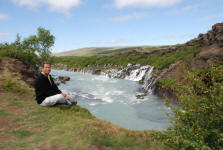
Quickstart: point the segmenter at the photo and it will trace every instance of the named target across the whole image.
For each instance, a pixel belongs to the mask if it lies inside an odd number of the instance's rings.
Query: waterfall
[[[135,81],[143,81],[143,85],[142,87],[146,94],[147,93],[151,93],[152,91],[153,85],[154,87],[155,80],[152,76],[152,72],[154,67],[149,65],[143,66],[138,65],[131,66],[133,65],[129,65],[125,68],[123,69],[113,69],[101,72],[101,75],[104,75],[110,78],[118,78]]]
[[[156,80],[152,76],[152,72],[154,67],[149,65],[143,66],[142,66],[139,64],[134,65],[130,64],[128,64],[126,68],[120,69],[112,69],[105,71],[97,72],[97,70],[100,70],[105,68],[103,67],[97,67],[86,69],[76,69],[74,68],[69,70],[71,71],[85,73],[103,75],[109,78],[118,78],[135,81],[140,81],[138,82],[142,83],[142,88],[145,93],[151,93],[154,86]],[[66,66],[63,67],[67,68]]]
[[[155,83],[155,78],[152,77],[152,72],[154,67],[152,65],[145,75],[143,86],[143,88],[146,92],[151,93],[154,85]]]
[[[145,75],[146,71],[147,73],[148,68],[150,68],[150,66],[143,66],[137,69],[133,70],[130,71],[129,76],[127,76],[124,78],[130,80],[134,81],[138,81],[142,80]]]

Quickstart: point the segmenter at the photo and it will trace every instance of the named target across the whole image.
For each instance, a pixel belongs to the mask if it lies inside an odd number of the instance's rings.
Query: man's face
[[[47,75],[49,75],[50,71],[51,73],[51,68],[50,64],[44,64],[44,67],[42,68],[42,72]]]

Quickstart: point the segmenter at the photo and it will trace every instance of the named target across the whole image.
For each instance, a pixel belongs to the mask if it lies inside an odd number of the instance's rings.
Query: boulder
[[[66,76],[59,76],[58,78],[61,83],[65,84],[67,80],[68,82],[70,79],[70,77]]]
[[[201,46],[202,47],[204,47],[210,45],[216,44],[221,47],[223,47],[223,23],[218,23],[212,26],[212,30],[209,31],[205,34],[199,34],[198,37],[187,42],[186,45],[192,45],[197,44]]]

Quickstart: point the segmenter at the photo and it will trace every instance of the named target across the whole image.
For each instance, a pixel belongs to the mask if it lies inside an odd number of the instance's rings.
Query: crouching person
[[[42,106],[53,106],[57,105],[63,107],[69,107],[72,105],[76,105],[77,103],[77,101],[73,98],[65,93],[61,92],[57,86],[54,82],[51,75],[50,76],[51,68],[51,64],[48,62],[44,62],[42,66],[42,71],[41,73],[35,81],[34,87],[35,85],[35,91],[37,103],[41,105]]]

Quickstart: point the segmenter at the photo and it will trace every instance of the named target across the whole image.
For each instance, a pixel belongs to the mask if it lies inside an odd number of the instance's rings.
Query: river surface
[[[163,130],[170,126],[169,120],[166,113],[170,113],[171,115],[171,110],[165,106],[162,100],[151,94],[147,96],[143,99],[137,99],[136,95],[140,93],[140,89],[141,85],[137,82],[128,80],[108,78],[104,76],[95,75],[72,72],[60,70],[52,70],[51,74],[58,76],[69,76],[71,79],[64,84],[60,84],[59,87],[62,91],[75,95],[79,106],[86,108],[94,115],[98,118],[100,118],[116,124],[124,128],[136,130],[145,130],[150,129]]]

